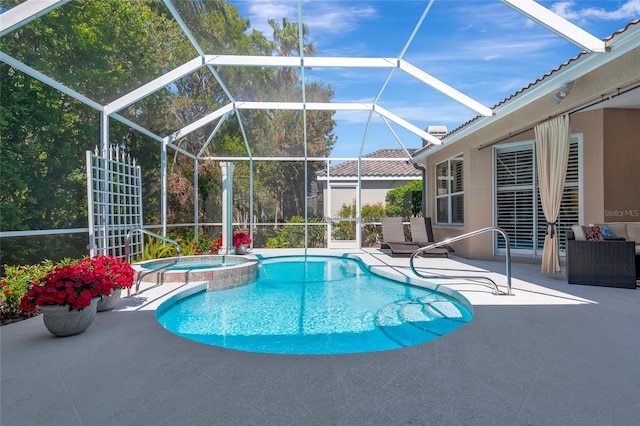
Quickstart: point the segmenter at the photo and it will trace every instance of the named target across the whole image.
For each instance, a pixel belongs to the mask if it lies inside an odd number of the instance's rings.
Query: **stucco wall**
[[[603,134],[604,142],[604,209],[602,213],[604,222],[610,222],[627,221],[640,222],[640,109],[606,109],[604,113],[604,130]]]
[[[640,221],[640,110],[622,109],[601,109],[576,113],[571,115],[572,134],[582,134],[582,212],[583,223],[595,223],[621,221]],[[428,158],[428,213],[435,218],[435,165],[462,152],[464,160],[465,222],[463,226],[445,226],[434,223],[434,233],[437,240],[444,239],[493,225],[493,156],[491,147],[479,149],[483,142],[475,140],[473,144],[468,144],[461,152],[460,145],[442,149]],[[487,234],[454,243],[457,255],[476,259],[495,259],[492,254],[493,240],[491,234]],[[492,146],[497,146],[508,143],[534,140],[534,132],[531,130]]]
[[[640,109],[604,109],[574,114],[571,119],[573,133],[583,133],[583,224],[594,223],[628,221],[640,221]]]
[[[603,118],[603,109],[581,112],[572,115],[570,121],[573,134],[582,134],[582,204],[582,222],[586,224],[603,222],[604,198],[604,183],[603,152],[604,148],[603,131],[604,127]]]

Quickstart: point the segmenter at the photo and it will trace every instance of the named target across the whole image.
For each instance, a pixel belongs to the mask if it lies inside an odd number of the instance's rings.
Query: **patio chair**
[[[401,217],[384,217],[381,219],[382,225],[382,232],[383,240],[381,243],[381,249],[390,249],[392,256],[399,255],[410,255],[415,251],[421,247],[415,243],[406,241]]]
[[[411,217],[410,220],[411,233],[412,241],[422,247],[435,243],[430,217]],[[448,256],[449,253],[454,251],[448,245],[445,246],[433,248],[424,252],[423,255],[433,255]]]

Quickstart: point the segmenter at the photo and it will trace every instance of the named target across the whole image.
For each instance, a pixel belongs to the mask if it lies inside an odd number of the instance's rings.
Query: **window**
[[[543,213],[538,189],[534,141],[505,147],[495,147],[494,152],[495,201],[495,217],[496,225],[506,231],[509,236],[511,249],[514,254],[537,256],[542,253],[546,228],[546,220]],[[560,249],[564,250],[566,229],[579,221],[579,143],[578,136],[572,136],[565,184],[557,226]],[[496,239],[498,253],[504,252],[504,239]]]
[[[460,155],[456,157],[443,162],[436,165],[436,223],[441,224],[464,224],[464,203],[463,180],[463,156]]]

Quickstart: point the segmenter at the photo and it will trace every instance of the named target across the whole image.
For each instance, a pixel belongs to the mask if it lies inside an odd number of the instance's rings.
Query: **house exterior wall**
[[[575,114],[571,118],[572,133],[581,133],[583,137],[582,166],[582,222],[586,224],[591,223],[602,222],[604,206],[604,182],[603,153],[604,146],[603,133],[604,124],[603,121],[603,110],[588,111]]]
[[[604,172],[604,201],[603,222],[640,222],[640,110],[630,109],[606,109],[604,113]]]
[[[595,223],[625,221],[640,221],[640,109],[599,109],[571,114],[571,133],[582,135],[582,168],[581,215],[583,223]],[[427,176],[428,212],[431,217],[435,217],[435,165],[462,153],[464,157],[464,225],[455,226],[432,223],[436,240],[448,238],[485,227],[494,226],[493,147],[515,142],[531,141],[536,139],[532,130],[490,146],[487,141],[476,139],[441,149],[428,157]],[[489,233],[454,243],[456,254],[469,258],[495,260],[503,257],[493,257],[493,236]],[[492,139],[497,139],[494,133]]]

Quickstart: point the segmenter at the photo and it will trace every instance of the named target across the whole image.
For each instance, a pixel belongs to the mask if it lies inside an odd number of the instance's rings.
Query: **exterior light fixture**
[[[571,90],[573,83],[574,82],[568,82],[570,83],[565,83],[553,96],[550,101],[556,104],[560,104],[569,94]]]

